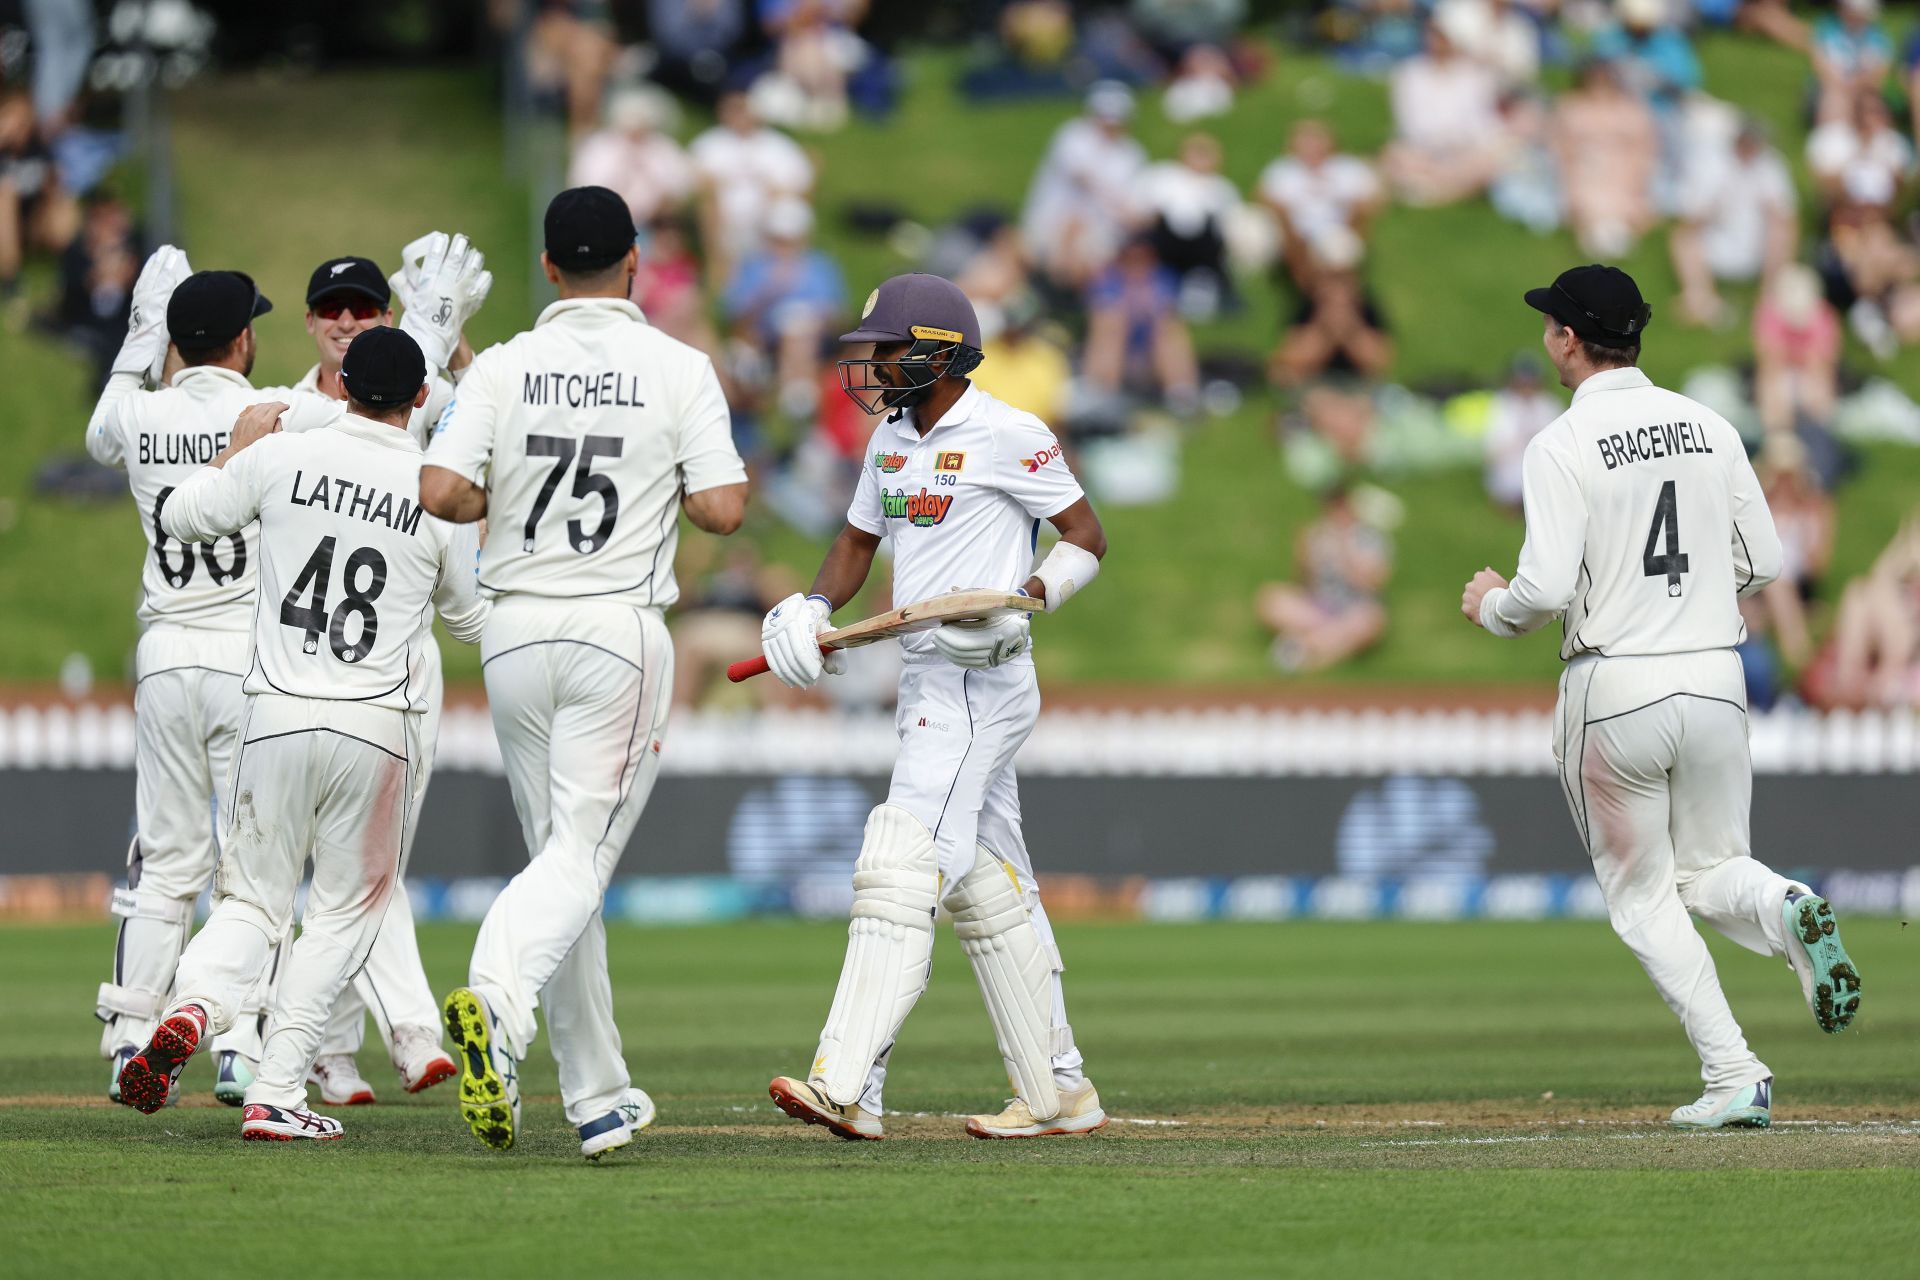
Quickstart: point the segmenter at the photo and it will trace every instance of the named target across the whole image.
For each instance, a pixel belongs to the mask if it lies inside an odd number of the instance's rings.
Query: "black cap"
[[[981,332],[975,310],[964,292],[954,283],[942,277],[923,273],[910,273],[889,278],[869,296],[856,329],[841,335],[841,341],[883,343],[921,339],[955,342],[977,349],[982,346]]]
[[[620,196],[605,187],[587,186],[566,189],[553,198],[546,211],[544,223],[545,251],[555,266],[568,271],[590,271],[608,267],[623,257],[635,242],[635,230],[628,206]]]
[[[331,295],[350,294],[365,297],[385,307],[390,303],[391,295],[389,283],[377,264],[364,257],[343,257],[325,261],[314,270],[307,287],[306,300],[309,307],[322,298]]]
[[[1572,268],[1560,274],[1550,287],[1530,289],[1523,297],[1529,306],[1551,316],[1582,339],[1614,347],[1637,346],[1652,314],[1635,281],[1625,272],[1615,267],[1593,264]]]
[[[414,338],[398,329],[379,326],[364,330],[353,339],[343,358],[341,370],[342,383],[350,399],[373,408],[388,409],[411,405],[426,379],[426,367],[423,354]]]
[[[250,326],[254,318],[272,310],[272,303],[259,292],[250,275],[229,271],[201,271],[190,276],[174,289],[167,308],[167,325],[170,340],[178,347],[190,350],[223,347]]]

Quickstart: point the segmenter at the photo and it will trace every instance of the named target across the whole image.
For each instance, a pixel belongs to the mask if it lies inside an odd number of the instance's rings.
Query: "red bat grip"
[[[737,661],[728,666],[726,673],[730,682],[738,683],[759,675],[767,673],[770,669],[765,656]],[[823,645],[821,651],[823,657],[834,651],[832,647]]]

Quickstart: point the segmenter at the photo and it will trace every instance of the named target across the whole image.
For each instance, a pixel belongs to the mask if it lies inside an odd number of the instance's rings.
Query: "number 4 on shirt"
[[[1681,576],[1689,572],[1689,557],[1679,550],[1676,484],[1672,479],[1663,484],[1656,506],[1643,555],[1644,577],[1666,576],[1669,597],[1678,597],[1682,592]],[[1663,528],[1665,532],[1664,554],[1657,554]]]

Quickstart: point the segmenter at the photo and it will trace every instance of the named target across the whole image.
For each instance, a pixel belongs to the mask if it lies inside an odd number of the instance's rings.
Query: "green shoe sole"
[[[465,1069],[459,1081],[460,1112],[472,1133],[483,1145],[496,1150],[507,1150],[515,1143],[514,1107],[505,1082],[495,1067],[490,1050],[490,1029],[485,1008],[473,990],[461,986],[447,996],[443,1006],[446,1028],[451,1042],[465,1057]]]
[[[1814,978],[1812,1011],[1821,1030],[1834,1035],[1847,1029],[1858,1013],[1862,981],[1841,940],[1832,909],[1825,899],[1810,893],[1786,905],[1787,930],[1805,949]]]

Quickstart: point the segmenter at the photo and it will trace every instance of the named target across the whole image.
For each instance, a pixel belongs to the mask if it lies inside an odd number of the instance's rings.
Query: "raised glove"
[[[113,373],[136,373],[157,381],[165,361],[169,342],[166,315],[169,302],[175,287],[192,273],[184,252],[169,244],[158,247],[144,264],[132,290],[128,333],[110,368]]]
[[[1015,613],[993,618],[946,623],[932,633],[931,640],[935,648],[953,664],[965,668],[984,669],[997,667],[1027,651],[1030,644],[1030,616],[1025,613]]]
[[[486,276],[485,288],[491,288],[491,275],[483,270],[484,257],[476,252],[463,234],[448,235],[435,231],[403,248],[403,266],[389,281],[400,296],[404,309],[399,328],[416,340],[430,369],[444,369],[456,348],[461,328],[461,306],[471,295],[482,275]],[[484,300],[484,288],[478,295]]]
[[[789,688],[807,688],[817,682],[823,673],[838,674],[844,672],[844,656],[838,653],[822,654],[816,637],[830,628],[830,609],[827,601],[819,596],[804,597],[796,593],[785,599],[766,615],[762,630],[763,651],[771,672]]]

